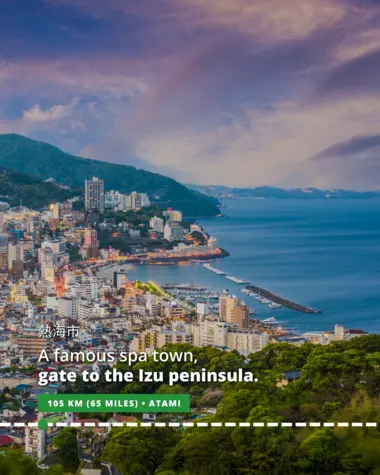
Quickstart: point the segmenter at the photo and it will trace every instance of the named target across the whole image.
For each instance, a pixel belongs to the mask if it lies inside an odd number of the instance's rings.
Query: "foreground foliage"
[[[250,355],[246,361],[235,353],[224,353],[214,348],[192,348],[187,345],[172,345],[167,348],[172,351],[192,351],[198,363],[155,363],[151,360],[135,365],[134,369],[143,368],[147,370],[174,371],[198,370],[204,366],[211,371],[226,371],[241,367],[254,372],[259,383],[226,383],[222,385],[223,396],[218,405],[216,414],[202,419],[206,421],[289,422],[377,422],[380,426],[380,336],[370,335],[346,342],[325,346],[307,344],[299,347],[283,343],[268,345],[263,351]],[[328,428],[238,427],[233,428],[199,428],[179,430],[167,428],[161,433],[163,446],[157,447],[157,429],[145,430],[122,429],[115,431],[106,447],[104,458],[115,464],[123,475],[142,475],[153,473],[161,475],[285,474],[380,475],[380,428]],[[174,392],[191,392],[193,405],[202,407],[202,396],[211,385],[177,385]],[[124,392],[170,392],[167,385],[132,383],[123,388]],[[278,383],[284,379],[284,372],[301,370],[300,378],[281,387]],[[131,444],[141,450],[130,450]],[[129,447],[126,453],[122,447]],[[123,459],[122,453],[129,454]],[[161,453],[156,457],[156,450]]]
[[[150,357],[147,362],[134,363],[132,370],[163,371],[166,375],[170,371],[199,371],[202,367],[212,371],[230,371],[242,368],[253,372],[259,381],[255,383],[195,384],[176,384],[173,388],[163,383],[98,384],[92,391],[108,393],[191,393],[193,412],[203,415],[208,407],[216,405],[216,414],[203,416],[202,421],[240,422],[363,422],[364,427],[327,427],[313,428],[259,427],[171,428],[167,427],[119,428],[113,430],[101,458],[116,467],[122,475],[294,475],[380,475],[380,336],[369,335],[346,342],[323,346],[308,344],[298,347],[283,343],[268,345],[263,351],[250,355],[246,360],[236,353],[225,353],[215,348],[194,348],[189,345],[169,345],[165,351],[191,351],[197,362],[156,363]],[[78,466],[76,437],[74,429],[64,429],[53,441],[60,449],[61,462],[67,471],[75,471]],[[0,473],[7,475],[39,473],[33,462],[23,457],[8,459],[3,455],[0,459]],[[300,377],[286,385],[280,385],[284,380],[284,372],[300,370]],[[79,381],[74,390],[79,393],[88,393],[90,389]],[[365,422],[376,422],[378,427],[366,427]],[[120,363],[119,370],[131,369]]]

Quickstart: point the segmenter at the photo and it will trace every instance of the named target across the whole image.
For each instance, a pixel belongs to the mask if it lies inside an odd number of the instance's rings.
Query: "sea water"
[[[322,310],[320,315],[311,315],[284,308],[272,309],[241,292],[244,286],[236,284],[205,269],[201,263],[188,263],[170,266],[139,266],[129,274],[131,279],[152,280],[158,283],[185,282],[217,289],[225,289],[238,296],[257,312],[257,317],[262,319],[274,316],[288,328],[301,332],[332,329],[337,322],[348,328],[360,328],[369,332],[380,333],[380,200],[315,200],[311,199],[287,200],[245,200],[230,199],[225,201],[226,206],[223,210],[227,218],[199,221],[205,230],[215,237],[219,245],[229,251],[231,255],[224,259],[214,260],[212,265],[236,277],[244,279],[255,285],[269,289],[298,303]]]

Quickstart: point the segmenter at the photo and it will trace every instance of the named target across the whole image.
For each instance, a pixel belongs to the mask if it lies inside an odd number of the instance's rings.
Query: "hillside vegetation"
[[[78,194],[73,191],[65,190],[52,183],[44,183],[41,179],[11,170],[0,167],[0,200],[8,203],[12,206],[22,205],[34,209],[38,209],[48,205],[56,201],[63,201]]]
[[[33,140],[14,134],[2,134],[0,138],[0,166],[41,178],[43,180],[52,177],[59,183],[73,187],[83,186],[86,179],[96,176],[105,181],[105,190],[115,189],[128,194],[133,191],[144,192],[158,204],[165,207],[169,206],[179,209],[187,216],[215,216],[219,211],[216,200],[190,189],[172,179],[159,174],[137,169],[135,167],[111,163],[74,156],[63,151],[49,144]]]

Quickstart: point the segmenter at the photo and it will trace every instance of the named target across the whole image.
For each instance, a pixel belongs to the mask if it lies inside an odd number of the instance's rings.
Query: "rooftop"
[[[8,436],[9,435],[0,435],[0,446],[3,446],[13,444],[14,440],[13,438]]]
[[[137,418],[134,416],[125,416],[118,414],[117,414],[113,416],[111,420],[112,420],[119,423],[133,422],[137,422]]]
[[[48,423],[55,423],[59,422],[64,421],[68,418],[67,417],[66,415],[59,415],[53,414],[55,415],[51,415],[46,417],[41,418],[44,420]]]

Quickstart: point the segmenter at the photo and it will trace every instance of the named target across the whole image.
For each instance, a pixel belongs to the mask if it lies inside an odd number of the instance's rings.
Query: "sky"
[[[266,185],[332,188],[380,189],[380,0],[0,0],[0,133],[18,133],[34,139],[50,142],[68,152],[90,158],[132,165],[168,175],[186,183],[215,184],[244,187]]]

